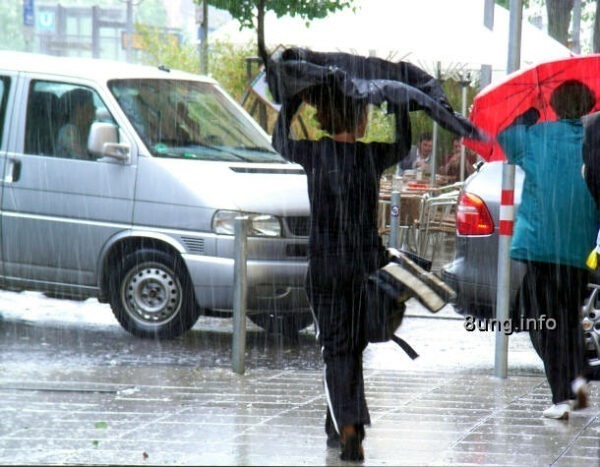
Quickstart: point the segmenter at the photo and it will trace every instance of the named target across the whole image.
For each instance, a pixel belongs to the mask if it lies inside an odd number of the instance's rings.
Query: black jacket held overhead
[[[477,128],[462,115],[454,111],[441,87],[439,81],[418,67],[408,62],[391,62],[375,57],[365,57],[344,53],[329,53],[313,52],[305,49],[293,48],[284,50],[278,58],[266,58],[267,81],[274,100],[285,107],[302,93],[313,88],[326,86],[348,97],[376,105],[387,102],[388,110],[396,114],[397,134],[404,134],[410,143],[410,125],[407,112],[422,110],[447,130],[470,139],[482,139],[481,135]]]

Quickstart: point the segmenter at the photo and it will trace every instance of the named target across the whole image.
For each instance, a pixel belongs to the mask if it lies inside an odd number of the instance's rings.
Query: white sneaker
[[[543,416],[547,418],[553,419],[566,420],[569,418],[569,414],[571,410],[571,405],[568,400],[554,405],[547,409],[543,411]]]
[[[572,407],[574,410],[585,409],[589,404],[589,390],[587,380],[581,377],[578,377],[573,381],[571,386],[576,398],[572,403]]]

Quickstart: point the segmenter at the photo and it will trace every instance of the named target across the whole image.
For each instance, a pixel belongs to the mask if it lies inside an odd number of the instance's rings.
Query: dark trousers
[[[549,263],[527,262],[527,269],[521,292],[521,304],[528,318],[534,318],[538,321],[534,329],[529,324],[529,331],[533,346],[543,361],[546,375],[552,394],[553,404],[576,398],[571,389],[571,382],[578,376],[585,376],[587,370],[584,351],[584,344],[581,326],[580,308],[588,292],[587,286],[589,275],[587,271],[579,268]]]
[[[338,275],[327,274],[327,267],[317,268],[313,266],[309,270],[307,288],[310,301],[318,323],[318,336],[325,367],[324,383],[330,417],[326,429],[330,435],[333,429],[339,433],[343,425],[357,425],[361,427],[371,423],[366,401],[363,376],[363,352],[368,343],[365,334],[363,320],[364,275],[360,274],[352,275],[342,272]]]

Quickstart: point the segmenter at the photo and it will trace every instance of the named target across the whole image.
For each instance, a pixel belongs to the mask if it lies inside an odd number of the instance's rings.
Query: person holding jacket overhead
[[[342,53],[323,53],[302,49],[286,49],[275,60],[268,56],[263,44],[259,49],[267,70],[267,82],[276,102],[282,104],[273,133],[273,146],[287,159],[303,166],[307,179],[311,211],[306,290],[317,323],[318,341],[321,346],[324,365],[324,382],[327,407],[325,426],[328,446],[341,448],[341,460],[360,461],[364,459],[363,441],[366,427],[371,422],[366,400],[363,373],[363,352],[370,339],[366,318],[374,309],[367,305],[368,277],[389,262],[389,256],[378,233],[377,215],[380,179],[385,169],[394,166],[406,157],[410,148],[411,130],[409,110],[429,110],[444,128],[464,136],[479,137],[479,132],[469,121],[454,111],[448,102],[439,82],[422,70],[407,62],[394,63],[374,57],[364,57]],[[377,107],[392,116],[394,138],[389,142],[368,142],[361,139],[365,133],[369,115],[369,106]],[[291,124],[304,103],[316,110],[314,118],[325,135],[317,140],[297,139]]]
[[[331,135],[316,141],[287,139],[289,128],[282,120],[276,134],[274,145],[284,157],[303,166],[307,174],[311,214],[311,225],[307,287],[310,300],[317,319],[319,336],[325,365],[325,382],[328,407],[326,430],[329,446],[341,445],[342,460],[362,460],[364,456],[362,441],[365,435],[364,425],[371,424],[364,391],[362,354],[368,343],[365,333],[364,312],[365,276],[386,264],[387,260],[385,249],[378,233],[376,217],[380,179],[385,169],[397,163],[405,155],[395,144],[377,143],[366,144],[356,141],[364,135],[368,116],[366,102],[349,99],[326,87],[304,94],[303,101],[316,107],[316,119],[322,130]],[[290,105],[292,114],[298,105]]]

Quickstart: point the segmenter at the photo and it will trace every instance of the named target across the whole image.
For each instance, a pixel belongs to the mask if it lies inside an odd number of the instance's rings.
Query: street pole
[[[126,45],[126,61],[130,64],[132,61],[132,53],[133,33],[134,29],[133,24],[133,7],[132,0],[127,0],[126,7],[126,34],[127,38]]]
[[[34,11],[35,7],[34,4],[34,0],[23,0],[23,29],[25,41],[25,50],[32,52],[33,50],[33,42],[34,30],[35,18]]]
[[[469,76],[464,80],[461,75],[460,85],[461,87],[461,107],[462,115],[466,117],[467,115],[467,88],[470,83]],[[466,150],[465,146],[461,144],[460,167],[459,175],[459,179],[461,182],[464,181],[465,175],[465,168]]]
[[[204,75],[208,74],[208,5],[206,0],[203,0],[201,5],[200,30],[199,38],[200,40],[200,73]]]
[[[400,249],[401,247],[399,239],[399,226],[401,202],[402,176],[397,174],[393,174],[390,203],[390,233],[389,246],[393,248]]]
[[[247,239],[250,221],[248,217],[245,216],[235,217],[234,230],[234,279],[233,302],[233,330],[232,353],[232,368],[235,373],[244,375],[245,369],[246,335],[247,288]]]
[[[514,202],[515,166],[504,162],[502,173],[502,187],[500,213],[498,260],[498,267],[496,311],[496,320],[500,323],[505,323],[509,318],[510,296],[510,246],[512,239],[514,220]],[[508,74],[520,69],[521,30],[522,26],[522,0],[510,0],[509,35],[507,70]],[[496,331],[495,364],[495,376],[502,378],[507,378],[508,358],[508,335],[502,330],[503,326],[497,326]]]
[[[437,167],[438,161],[437,162],[438,150],[437,152],[438,141],[439,127],[436,121],[433,122],[432,143],[431,165],[430,168],[430,186],[435,188],[436,182]],[[436,79],[441,82],[441,63],[437,62],[436,66],[437,68],[436,75]]]
[[[581,0],[574,0],[572,14],[572,33],[573,41],[571,47],[572,52],[577,54],[581,53]]]
[[[495,0],[485,0],[484,7],[484,26],[493,31],[494,23],[494,18]],[[492,79],[492,68],[490,64],[481,64],[480,81],[480,89],[482,89],[486,86],[490,84]]]

